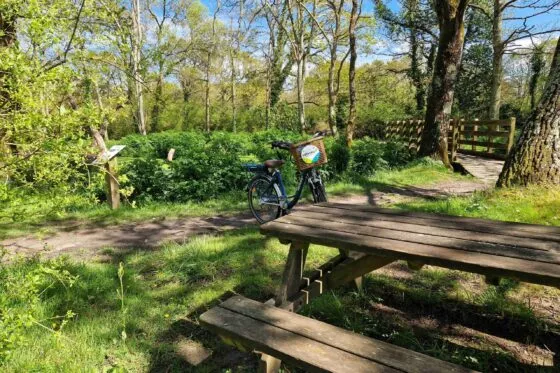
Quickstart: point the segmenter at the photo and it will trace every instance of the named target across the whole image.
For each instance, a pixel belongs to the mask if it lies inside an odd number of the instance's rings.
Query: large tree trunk
[[[358,0],[352,0],[352,5],[349,26],[349,46],[350,50],[349,73],[349,114],[346,132],[346,142],[348,146],[352,145],[355,128],[356,112],[356,88],[355,84],[356,66],[357,57],[356,36],[356,28],[358,20],[359,6]]]
[[[133,70],[136,104],[135,117],[138,129],[140,134],[146,135],[146,127],[144,111],[143,84],[143,80],[140,71],[141,47],[142,33],[140,19],[140,4],[139,0],[134,0],[132,9],[133,13],[132,22],[134,30],[133,34],[132,53]]]
[[[14,110],[17,106],[11,93],[13,89],[10,69],[6,69],[0,65],[0,115],[9,121],[7,115]],[[6,15],[0,12],[0,50],[13,47],[16,42],[16,18],[15,13]],[[17,149],[11,148],[7,145],[8,141],[8,130],[2,126],[0,128],[0,169],[5,167],[5,162],[13,153],[17,153]],[[7,181],[8,176],[1,182]]]
[[[234,51],[230,49],[231,77],[230,75],[231,92],[232,114],[232,128],[233,132],[237,132],[237,120],[236,116],[237,112],[236,101],[236,72]]]
[[[332,134],[336,135],[337,130],[336,123],[336,109],[337,97],[335,89],[335,76],[336,54],[336,49],[333,57],[333,52],[331,49],[331,57],[329,65],[328,78],[328,117],[329,127]]]
[[[547,183],[560,184],[560,37],[557,44],[548,80],[538,105],[523,128],[520,136],[507,158],[497,184],[499,186],[521,185]]]
[[[489,119],[499,119],[501,102],[501,94],[503,74],[503,62],[504,46],[502,40],[502,12],[501,5],[499,0],[494,0],[494,6],[492,32],[493,57],[492,64],[492,82],[490,96]]]
[[[447,148],[447,138],[449,127],[449,122],[453,100],[455,83],[461,59],[464,33],[464,16],[469,0],[460,0],[456,1],[446,0],[435,0],[434,5],[438,18],[440,32],[439,41],[431,87],[427,104],[424,129],[423,129],[419,155],[440,158],[448,166],[450,165]]]

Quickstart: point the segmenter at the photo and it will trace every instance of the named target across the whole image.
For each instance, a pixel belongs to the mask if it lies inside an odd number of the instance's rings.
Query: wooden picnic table
[[[361,276],[396,260],[406,260],[411,268],[418,269],[426,264],[483,274],[491,283],[503,276],[537,284],[560,287],[560,227],[547,226],[480,219],[380,208],[369,206],[332,203],[304,206],[288,215],[261,226],[261,232],[266,235],[277,237],[282,241],[291,243],[281,288],[275,302],[277,306],[294,310],[326,290],[353,280],[359,283]],[[309,244],[318,244],[339,249],[340,253],[308,277],[303,278],[303,268]]]
[[[458,217],[347,204],[324,203],[301,208],[291,214],[261,226],[261,232],[291,244],[277,297],[263,304],[237,295],[204,313],[199,319],[202,325],[221,336],[226,342],[242,349],[260,352],[259,372],[278,372],[282,361],[301,367],[308,371],[345,373],[378,372],[420,373],[425,372],[471,372],[468,369],[380,341],[362,336],[292,312],[327,290],[353,281],[360,287],[362,276],[397,260],[405,260],[412,269],[418,269],[427,264],[482,274],[493,284],[503,276],[538,284],[560,287],[560,227],[554,227]],[[339,253],[304,278],[305,261],[310,243],[337,248]]]

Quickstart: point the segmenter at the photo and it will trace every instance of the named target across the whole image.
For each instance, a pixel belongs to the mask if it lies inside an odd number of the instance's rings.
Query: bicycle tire
[[[320,176],[321,175],[317,173],[318,181],[313,183],[313,186],[311,191],[313,196],[313,199],[314,203],[328,202],[328,199],[324,184]]]
[[[276,219],[281,215],[282,211],[280,204],[280,190],[277,184],[273,182],[271,178],[265,175],[257,175],[250,181],[248,189],[248,201],[251,212],[260,225]],[[263,200],[271,204],[262,204]],[[278,204],[277,206],[273,205],[274,203]]]

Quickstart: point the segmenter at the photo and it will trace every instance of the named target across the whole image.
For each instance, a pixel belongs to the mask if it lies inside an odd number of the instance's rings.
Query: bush
[[[299,133],[275,130],[252,133],[238,133],[216,132],[205,134],[194,132],[164,132],[143,136],[134,135],[121,139],[120,143],[127,144],[120,166],[121,172],[128,179],[128,183],[134,190],[130,200],[155,200],[177,202],[214,198],[228,192],[243,191],[251,175],[244,171],[243,163],[259,162],[280,156],[286,159],[289,155],[283,151],[278,152],[270,148],[270,143],[275,140],[284,140],[294,142],[304,140]],[[379,169],[402,166],[412,158],[411,154],[406,147],[395,143],[384,143],[366,137],[355,141],[352,148],[348,149],[343,139],[325,138],[325,144],[329,162],[322,170],[327,179],[339,178],[347,174],[365,176],[369,176]],[[283,181],[290,187],[296,185],[296,169],[293,163],[288,162],[283,169]],[[171,163],[166,161],[167,152],[171,148],[176,149],[175,158]]]

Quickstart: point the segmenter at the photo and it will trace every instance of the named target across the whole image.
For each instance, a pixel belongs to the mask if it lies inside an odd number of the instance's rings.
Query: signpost
[[[112,209],[118,209],[120,206],[120,201],[119,184],[117,180],[115,171],[117,163],[116,157],[118,153],[124,149],[126,145],[115,145],[100,155],[92,162],[93,165],[104,166],[105,170],[106,189],[107,201]]]

